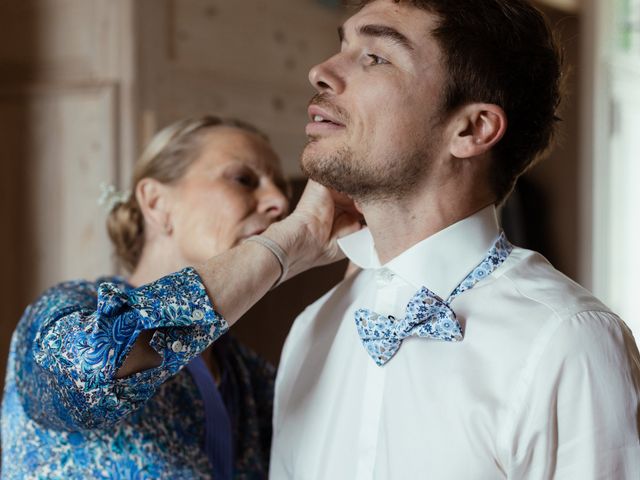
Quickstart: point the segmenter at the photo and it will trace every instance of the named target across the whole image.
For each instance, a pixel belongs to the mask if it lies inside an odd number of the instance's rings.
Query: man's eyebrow
[[[390,40],[410,51],[414,51],[414,47],[411,41],[404,35],[392,27],[381,25],[364,25],[357,29],[358,33],[365,36],[383,38]]]
[[[410,51],[416,50],[413,43],[404,35],[392,27],[382,25],[368,24],[358,28],[357,32],[361,35],[370,37],[385,38],[390,40],[394,43],[399,45]],[[342,43],[345,38],[344,26],[341,26],[337,29],[340,42]]]

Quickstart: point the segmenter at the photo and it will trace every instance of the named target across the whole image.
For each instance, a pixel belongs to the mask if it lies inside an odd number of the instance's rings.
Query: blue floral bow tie
[[[488,276],[506,260],[513,248],[502,232],[483,261],[460,283],[446,301],[443,300],[424,286],[415,294],[409,302],[403,319],[382,315],[367,309],[360,309],[355,312],[355,318],[357,329],[365,348],[377,365],[383,366],[396,354],[405,338],[414,336],[451,342],[461,341],[463,337],[462,329],[450,305],[454,298],[473,287],[480,281]]]

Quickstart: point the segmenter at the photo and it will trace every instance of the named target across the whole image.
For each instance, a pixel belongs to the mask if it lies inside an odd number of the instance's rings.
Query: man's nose
[[[338,54],[322,63],[315,66],[309,71],[309,81],[319,93],[329,93],[338,94],[342,92],[345,86],[344,77],[340,72],[338,61]]]

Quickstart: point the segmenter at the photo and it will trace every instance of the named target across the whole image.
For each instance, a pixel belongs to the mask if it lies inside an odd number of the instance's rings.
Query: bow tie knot
[[[390,316],[380,315],[368,309],[360,309],[355,312],[357,330],[363,343],[369,354],[379,366],[383,365],[393,357],[400,347],[403,340],[411,336],[416,336],[445,341],[462,341],[462,330],[454,312],[449,305],[424,286],[416,293],[407,306],[405,318],[400,319]]]

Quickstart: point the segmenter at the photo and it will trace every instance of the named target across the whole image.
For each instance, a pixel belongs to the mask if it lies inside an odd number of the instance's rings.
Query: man
[[[340,241],[349,260],[362,268],[300,314],[284,348],[277,382],[271,473],[273,479],[528,479],[640,479],[640,392],[639,355],[631,334],[622,321],[588,292],[558,272],[539,253],[512,247],[499,230],[495,211],[512,189],[517,178],[547,149],[552,139],[560,95],[561,68],[558,51],[542,14],[523,0],[366,0],[340,30],[341,52],[311,70],[310,79],[318,93],[309,106],[308,142],[301,164],[311,178],[353,197],[369,227]]]

